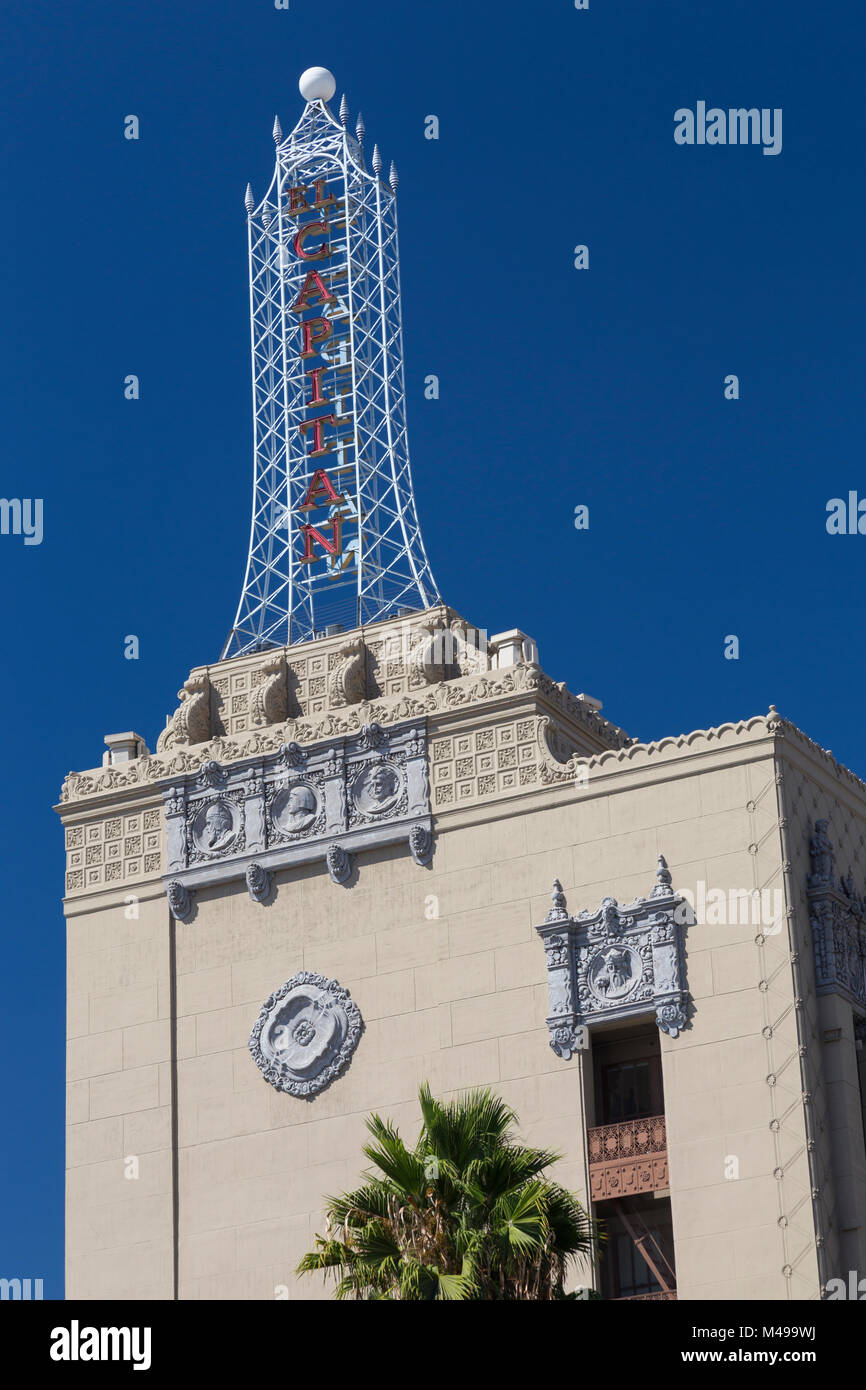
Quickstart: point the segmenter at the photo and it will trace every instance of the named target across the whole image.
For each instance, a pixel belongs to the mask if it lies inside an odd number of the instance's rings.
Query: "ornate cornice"
[[[623,766],[640,766],[662,758],[670,752],[678,754],[684,750],[701,753],[722,745],[728,745],[738,740],[754,737],[761,738],[776,731],[777,726],[768,727],[769,716],[759,716],[750,719],[677,736],[669,736],[653,742],[644,743],[628,741],[618,748],[604,750],[589,756],[576,753],[563,763],[554,756],[548,745],[548,719],[539,719],[538,737],[542,758],[541,781],[547,783],[572,782],[579,777],[581,770],[605,772],[614,771]]]
[[[115,766],[67,775],[61,792],[60,805],[123,790],[149,786],[163,778],[197,771],[203,762],[212,760],[222,763],[273,752],[288,742],[308,743],[357,733],[364,725],[389,724],[403,720],[458,714],[470,707],[491,707],[512,697],[537,695],[556,711],[581,726],[596,739],[625,744],[629,737],[560,685],[549,679],[535,663],[443,680],[424,690],[368,701],[316,716],[296,719],[230,736],[219,736],[191,747],[169,747],[162,752]]]

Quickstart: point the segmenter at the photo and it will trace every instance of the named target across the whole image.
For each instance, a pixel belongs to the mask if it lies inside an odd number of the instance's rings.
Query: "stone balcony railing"
[[[590,1180],[590,1194],[593,1201],[617,1199],[666,1189],[669,1185],[665,1117],[661,1115],[592,1128],[588,1132]]]

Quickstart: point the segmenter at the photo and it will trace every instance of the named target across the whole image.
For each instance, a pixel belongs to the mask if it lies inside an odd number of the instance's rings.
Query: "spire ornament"
[[[567,919],[568,917],[566,898],[560,881],[555,878],[551,895],[553,905],[548,912],[545,920],[548,922]]]
[[[360,148],[366,130],[360,113],[356,125],[358,144],[348,132],[349,104],[342,99],[338,119],[327,105],[337,87],[332,74],[318,67],[303,73],[299,85],[307,106],[287,139],[275,119],[276,165],[270,186],[258,205],[247,188],[254,428],[254,490],[249,550],[240,603],[221,658],[311,640],[336,623],[347,631],[407,610],[429,609],[441,602],[423,544],[414,498],[407,438],[396,207],[397,172],[392,163],[389,188],[380,178],[384,163],[377,144],[368,170]]]

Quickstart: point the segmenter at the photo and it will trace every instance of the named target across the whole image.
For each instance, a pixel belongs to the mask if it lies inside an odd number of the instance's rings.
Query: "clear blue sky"
[[[237,604],[248,530],[251,457],[244,187],[263,193],[273,165],[273,113],[289,128],[300,112],[298,73],[325,64],[398,171],[410,445],[425,541],[444,599],[489,633],[518,625],[536,638],[549,675],[603,699],[608,716],[647,740],[778,708],[858,772],[866,773],[857,690],[864,675],[862,595],[866,537],[826,534],[826,501],[866,487],[862,440],[864,350],[862,12],[851,4],[595,0],[581,13],[567,0],[501,3],[293,0],[287,13],[262,0],[43,5],[6,0],[2,64],[4,452],[0,496],[44,498],[43,545],[0,536],[7,670],[2,684],[4,904],[0,1276],[44,1277],[49,1296],[62,1293],[64,932],[61,829],[52,809],[66,771],[99,764],[105,733],[135,727],[152,745],[191,665],[217,658]],[[674,110],[697,104],[783,108],[783,151],[674,144]],[[125,374],[141,376],[141,400],[123,400]],[[123,140],[125,115],[140,116],[141,140]],[[589,244],[590,271],[573,269],[575,244]],[[123,638],[139,635],[141,660],[123,660]],[[426,374],[440,375],[441,399],[424,401]],[[590,530],[574,530],[574,506],[590,506]],[[726,374],[740,376],[740,400],[723,399]],[[740,660],[723,659],[725,635],[739,635]],[[426,115],[439,115],[440,140],[424,140]]]

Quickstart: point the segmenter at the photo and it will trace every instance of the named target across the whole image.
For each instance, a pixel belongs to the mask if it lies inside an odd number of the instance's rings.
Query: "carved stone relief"
[[[671,889],[671,876],[663,857],[659,857],[656,884],[648,896],[622,906],[608,896],[596,911],[570,916],[560,882],[554,883],[553,904],[544,923],[536,928],[545,946],[548,976],[550,1045],[560,1057],[569,1058],[577,1045],[578,1029],[597,1023],[654,1012],[659,1028],[675,1038],[687,1022],[682,929],[675,910],[684,900]]]
[[[403,679],[382,698],[341,711],[326,712],[325,676],[311,674],[316,663],[324,667],[324,655],[288,661],[290,718],[295,719],[302,705],[306,714],[287,729],[279,726],[241,731],[240,724],[248,715],[237,715],[237,730],[226,737],[213,732],[205,749],[162,747],[156,756],[90,772],[69,772],[59,795],[63,805],[192,773],[204,757],[237,759],[275,752],[289,736],[309,743],[330,736],[353,736],[363,722],[419,720],[499,702],[512,695],[538,693],[569,718],[583,725],[601,747],[622,748],[631,742],[628,737],[529,663],[460,680],[440,682],[418,691],[403,691]],[[436,807],[444,811],[458,804],[575,779],[577,758],[562,766],[553,757],[539,731],[547,718],[501,718],[496,728],[482,727],[436,740],[443,749],[453,749],[456,762],[444,753],[437,770]],[[213,686],[228,685],[227,677],[218,677]]]
[[[348,992],[334,980],[302,970],[266,999],[251,1033],[249,1045],[252,1056],[267,1081],[277,1089],[299,1098],[310,1099],[328,1086],[347,1066],[358,1044],[363,1028],[360,1012]]]
[[[163,868],[161,823],[163,814],[160,807],[151,806],[132,812],[119,812],[67,826],[65,832],[67,859],[66,894],[118,887],[138,880],[159,875]]]
[[[250,722],[253,727],[260,727],[281,722],[287,717],[288,694],[287,689],[287,675],[284,653],[280,651],[268,659],[254,674],[255,683],[252,692],[250,703]]]
[[[347,883],[356,851],[403,842],[417,864],[428,864],[433,850],[425,721],[412,721],[390,726],[364,725],[357,734],[303,747],[291,741],[270,755],[223,766],[213,758],[194,773],[162,782],[166,830],[166,883],[175,916],[190,915],[195,889],[244,877],[252,900],[263,903],[270,899],[274,871],[303,863],[322,861],[334,883]]]
[[[189,676],[178,694],[180,704],[171,717],[157,742],[157,753],[163,753],[177,746],[205,742],[211,735],[210,702],[210,685],[207,675]]]
[[[816,820],[810,843],[811,872],[808,876],[807,888],[818,994],[839,993],[861,1011],[866,1010],[866,900],[857,893],[851,873],[841,878],[836,876],[834,848],[829,836],[829,822],[825,819]]]
[[[329,691],[331,707],[339,708],[359,703],[365,698],[367,655],[365,645],[360,637],[343,645],[334,656],[334,664],[329,676]]]

